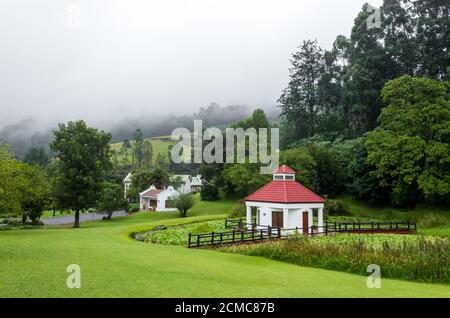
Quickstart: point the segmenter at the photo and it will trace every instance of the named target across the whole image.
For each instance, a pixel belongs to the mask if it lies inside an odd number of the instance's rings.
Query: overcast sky
[[[113,121],[142,114],[169,113],[190,113],[215,101],[223,106],[234,104],[269,107],[274,104],[288,81],[289,56],[304,39],[317,39],[323,48],[329,48],[338,34],[349,35],[355,17],[366,0],[159,0],[0,0],[0,127],[29,116],[47,122],[84,118],[90,121]],[[372,5],[379,6],[382,0],[369,0]]]

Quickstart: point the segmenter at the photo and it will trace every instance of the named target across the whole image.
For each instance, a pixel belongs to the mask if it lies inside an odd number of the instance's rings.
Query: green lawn
[[[151,144],[152,144],[153,152],[152,161],[155,161],[156,158],[159,153],[166,157],[167,159],[169,145],[174,144],[174,143],[175,142],[158,139],[164,137],[156,137],[154,138],[147,138],[144,140],[150,140]],[[118,142],[120,143],[116,143],[109,145],[111,146],[111,150],[115,150],[116,151],[118,155],[118,159],[120,164],[123,164],[125,158],[119,154],[119,150],[120,150],[122,146],[122,142]],[[129,148],[127,154],[126,153],[128,164],[131,164],[132,160],[132,148]],[[130,141],[130,142],[133,146],[134,141]]]
[[[141,212],[129,217],[117,218],[110,221],[95,221],[84,223],[80,229],[60,227],[31,230],[0,231],[0,297],[450,297],[450,286],[423,284],[383,279],[381,289],[370,289],[366,287],[366,277],[344,273],[297,266],[260,258],[173,246],[159,245],[138,242],[128,238],[131,232],[146,230],[161,224],[168,225],[224,218],[234,202],[230,199],[216,202],[198,202],[191,212],[191,217],[179,219],[176,212]],[[81,268],[81,289],[68,289],[65,284],[67,276],[66,268],[69,264],[79,264]]]

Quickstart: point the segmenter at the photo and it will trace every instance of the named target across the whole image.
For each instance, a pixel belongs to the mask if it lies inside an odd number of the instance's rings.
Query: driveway
[[[44,218],[40,220],[46,225],[58,225],[69,224],[74,223],[74,217],[75,216],[72,215],[68,216],[61,216],[50,218]],[[91,213],[86,213],[80,214],[80,223],[82,222],[94,220],[101,220],[107,214],[102,214],[94,212],[89,212]],[[116,217],[125,216],[129,215],[126,212],[122,211],[116,211],[118,212],[113,212],[112,217]]]

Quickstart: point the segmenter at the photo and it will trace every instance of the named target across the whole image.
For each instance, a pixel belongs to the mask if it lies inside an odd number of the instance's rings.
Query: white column
[[[247,228],[251,228],[251,222],[252,224],[251,215],[251,208],[250,206],[246,206],[246,218]]]
[[[323,208],[319,208],[318,211],[318,222],[319,232],[324,232],[323,223]]]
[[[312,233],[313,219],[313,209],[311,208],[307,210],[309,211],[308,215],[308,221],[309,227],[308,232],[311,233]]]
[[[289,227],[289,210],[286,208],[284,208],[283,211],[283,227],[284,229],[288,229]]]

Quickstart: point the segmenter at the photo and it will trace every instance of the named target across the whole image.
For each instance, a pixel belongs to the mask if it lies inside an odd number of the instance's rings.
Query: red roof
[[[159,193],[165,190],[153,189],[151,190],[149,190],[142,194],[143,197],[147,197],[156,198]]]
[[[295,171],[286,165],[283,165],[279,167],[272,173],[277,174],[295,174]]]
[[[305,187],[299,183],[293,180],[274,180],[250,195],[245,198],[246,201],[266,202],[275,203],[324,203],[325,200]]]

